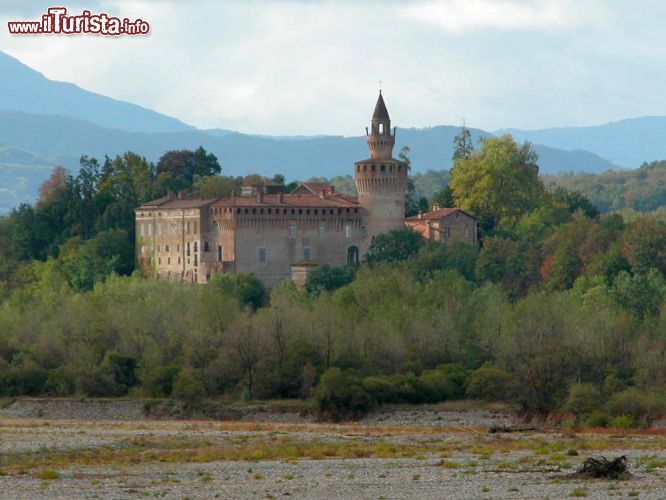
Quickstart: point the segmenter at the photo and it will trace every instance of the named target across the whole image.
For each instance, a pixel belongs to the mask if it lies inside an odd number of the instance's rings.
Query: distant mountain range
[[[0,212],[6,211],[23,201],[33,201],[40,185],[54,165],[63,164],[75,173],[80,155],[99,157],[112,156],[131,150],[155,162],[166,150],[202,147],[218,156],[225,175],[243,175],[254,172],[266,175],[282,173],[289,179],[305,179],[315,176],[330,177],[352,173],[353,162],[368,156],[364,137],[321,136],[257,136],[221,129],[199,130],[178,120],[142,107],[89,92],[71,84],[52,81],[0,51],[0,151]],[[575,172],[600,172],[620,167],[637,166],[644,161],[666,158],[666,117],[636,119],[595,127],[527,131],[508,129],[492,133],[472,128],[473,139],[511,132],[517,139],[533,141],[542,173]],[[409,146],[414,173],[450,168],[454,137],[461,128],[457,126],[438,126],[424,129],[398,129],[395,154],[405,145]]]

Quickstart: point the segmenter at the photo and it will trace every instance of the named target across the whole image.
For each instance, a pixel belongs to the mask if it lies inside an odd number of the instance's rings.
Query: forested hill
[[[606,212],[629,208],[638,211],[652,211],[666,205],[666,160],[643,164],[640,168],[633,170],[609,171],[596,175],[582,173],[544,177],[544,182],[548,188],[564,187],[569,190],[581,191],[601,212]]]

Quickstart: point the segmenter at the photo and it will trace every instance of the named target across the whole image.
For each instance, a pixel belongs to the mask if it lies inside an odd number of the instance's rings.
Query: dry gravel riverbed
[[[336,425],[312,423],[139,420],[58,420],[0,417],[0,498],[97,498],[112,499],[150,497],[179,498],[464,498],[550,498],[583,497],[666,498],[666,435],[612,432],[580,433],[554,431],[489,434],[483,426],[465,425],[476,420],[457,415],[451,419],[459,424],[441,425],[446,418],[432,418],[417,411],[410,422],[404,414],[374,418],[361,423]],[[633,478],[622,481],[584,481],[565,478],[588,456],[604,455],[612,457],[627,454]]]

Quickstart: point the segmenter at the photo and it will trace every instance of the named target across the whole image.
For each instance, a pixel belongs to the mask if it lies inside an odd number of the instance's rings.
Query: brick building
[[[269,287],[292,276],[292,271],[301,276],[317,262],[337,266],[359,263],[375,235],[404,226],[404,203],[408,174],[408,165],[391,157],[396,137],[381,91],[366,134],[370,157],[355,164],[355,179],[358,197],[336,192],[333,186],[320,183],[304,183],[291,193],[275,192],[275,188],[262,185],[244,187],[242,194],[223,199],[183,199],[172,195],[148,202],[136,208],[137,261],[144,274],[163,279],[176,279],[194,283],[205,283],[213,274],[229,272],[238,273],[253,272]]]
[[[416,215],[405,219],[405,225],[422,234],[424,238],[445,243],[460,242],[474,245],[478,245],[478,223],[476,219],[465,212],[457,208],[441,208],[435,205],[432,211]]]

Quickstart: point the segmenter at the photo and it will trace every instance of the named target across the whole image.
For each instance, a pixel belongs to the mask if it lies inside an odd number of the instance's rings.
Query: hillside
[[[0,189],[11,189],[16,192],[0,208],[6,210],[6,204],[33,200],[41,183],[47,176],[43,168],[35,170],[34,165],[47,166],[62,164],[76,172],[79,156],[86,155],[101,158],[105,155],[113,156],[131,150],[155,162],[166,150],[187,148],[193,149],[201,145],[219,158],[225,175],[244,175],[251,172],[269,175],[280,172],[290,179],[304,179],[324,173],[328,177],[351,174],[353,162],[368,156],[364,137],[318,136],[307,138],[271,138],[234,133],[222,134],[195,130],[167,133],[132,132],[107,128],[77,118],[4,110],[0,110],[0,137],[5,145],[28,155],[25,162],[0,158]],[[451,168],[452,140],[460,128],[451,125],[423,129],[397,129],[396,153],[405,145],[409,145],[414,173]],[[556,173],[562,171],[604,171],[615,166],[602,158],[583,151],[571,152],[535,145],[542,173]],[[473,129],[474,140],[489,136],[488,132]]]
[[[557,176],[548,176],[544,178],[545,184],[551,189],[560,186],[572,190],[578,190],[586,196],[603,212],[627,208],[631,208],[637,211],[651,211],[666,205],[666,161],[656,161],[633,170],[610,171],[597,175],[593,175],[582,173]]]
[[[645,162],[666,158],[666,117],[660,116],[654,116],[621,120],[598,126],[582,127],[569,127],[535,130],[503,129],[494,133],[509,133],[519,140],[526,140],[556,148],[570,150],[583,149],[601,156],[618,165],[625,167],[635,167]]]
[[[194,129],[179,120],[131,103],[114,99],[85,90],[71,83],[53,81],[0,50],[0,109],[5,109],[49,115],[60,115],[83,119],[101,126],[139,132],[172,132]]]

